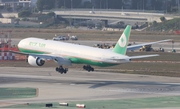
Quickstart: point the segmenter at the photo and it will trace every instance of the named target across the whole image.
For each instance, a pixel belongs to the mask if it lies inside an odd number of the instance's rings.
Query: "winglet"
[[[129,38],[131,30],[131,26],[129,25],[127,25],[127,26],[119,39],[114,48],[113,51],[114,52],[116,53],[125,55],[126,53],[127,47],[129,40]]]

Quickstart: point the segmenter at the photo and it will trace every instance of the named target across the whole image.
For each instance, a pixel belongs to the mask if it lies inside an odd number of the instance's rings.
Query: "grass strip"
[[[36,95],[36,89],[34,88],[0,88],[0,99],[9,99],[24,98],[29,98],[37,96]]]

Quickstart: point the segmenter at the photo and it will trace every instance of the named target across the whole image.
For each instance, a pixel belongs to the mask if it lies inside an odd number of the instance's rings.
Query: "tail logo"
[[[121,47],[125,47],[127,44],[127,40],[125,35],[124,32],[118,42],[120,46]]]

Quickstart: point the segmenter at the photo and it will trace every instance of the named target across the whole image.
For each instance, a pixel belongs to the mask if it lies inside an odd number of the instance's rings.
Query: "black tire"
[[[87,68],[87,71],[90,72],[91,70],[91,68]]]
[[[59,68],[57,66],[55,70],[58,71],[59,71]]]
[[[68,68],[65,68],[66,72],[68,71]]]
[[[83,69],[86,70],[86,66],[83,66]]]
[[[59,73],[63,74],[64,70],[63,72],[63,69],[59,69]]]

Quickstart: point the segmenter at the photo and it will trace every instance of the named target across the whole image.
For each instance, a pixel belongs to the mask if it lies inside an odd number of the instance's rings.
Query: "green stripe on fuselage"
[[[79,64],[85,64],[97,66],[101,67],[105,67],[117,65],[118,64],[107,63],[96,61],[86,59],[73,57],[69,57],[69,61],[70,59],[72,63]]]
[[[117,65],[117,64],[110,63],[106,63],[98,61],[95,61],[87,59],[80,58],[76,57],[68,56],[63,56],[69,59],[72,63],[77,64],[85,64],[97,66],[101,67],[105,67]],[[20,51],[25,53],[40,54],[48,54],[48,53],[41,51],[30,50],[28,49],[19,48]]]
[[[47,54],[45,52],[41,51],[30,50],[28,49],[19,48],[20,51],[26,53],[39,54]]]

